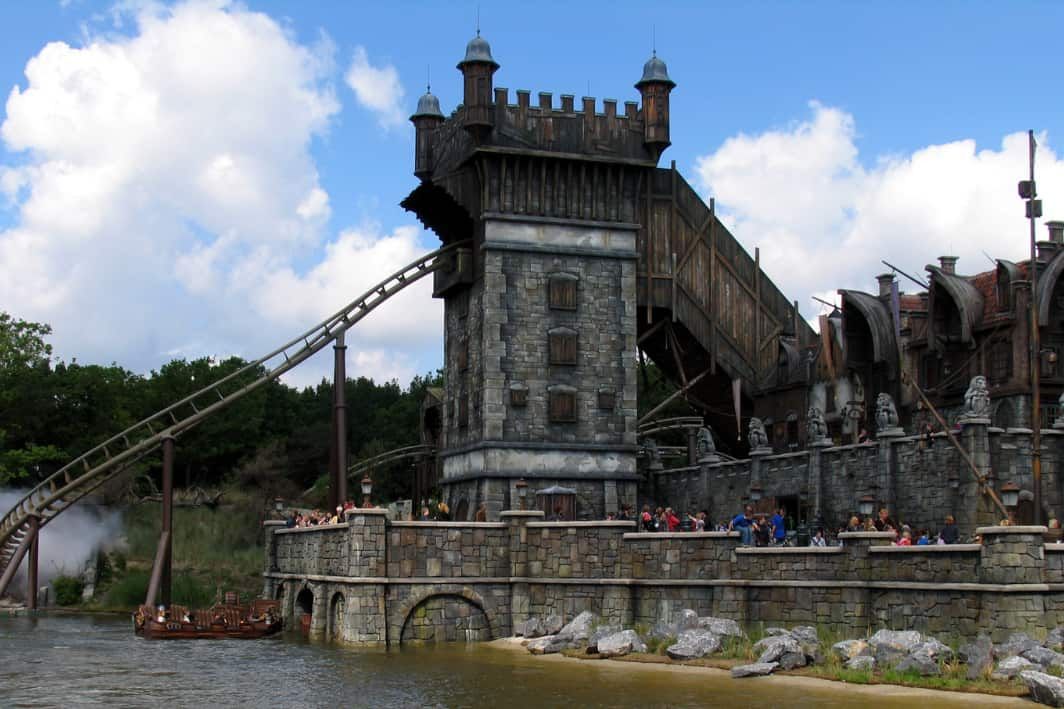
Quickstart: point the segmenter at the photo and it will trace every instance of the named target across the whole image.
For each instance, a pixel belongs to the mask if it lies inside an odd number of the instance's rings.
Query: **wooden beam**
[[[717,253],[715,227],[716,220],[715,213],[715,198],[710,198],[709,234],[710,256],[709,272],[710,286],[709,292],[710,296],[707,306],[710,317],[711,326],[710,330],[711,336],[710,350],[711,370],[715,375],[717,366],[717,332],[718,328],[716,316],[716,311],[719,307],[716,301],[716,257]]]
[[[709,368],[692,379],[685,385],[672,394],[655,407],[649,412],[638,420],[637,426],[642,425],[655,414],[663,409],[676,398],[683,394],[710,373]]]
[[[759,352],[757,348],[757,344],[762,334],[761,329],[762,312],[761,303],[761,282],[760,251],[759,247],[755,247],[755,318],[755,336],[753,339],[755,350],[752,354],[755,361],[754,365],[755,371],[760,370],[756,362]]]
[[[666,325],[667,320],[661,320],[654,324],[641,335],[637,338],[637,348],[650,337],[654,335],[659,329]]]
[[[678,343],[673,329],[670,325],[667,329],[667,333],[668,339],[671,344],[671,350],[674,362],[681,380],[681,384],[685,387],[687,386],[687,377],[680,356]]]

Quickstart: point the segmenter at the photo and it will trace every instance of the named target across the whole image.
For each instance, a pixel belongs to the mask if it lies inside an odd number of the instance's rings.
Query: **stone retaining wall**
[[[953,514],[965,536],[977,527],[999,523],[1004,514],[980,491],[970,467],[942,432],[930,440],[917,436],[881,436],[878,440],[856,445],[817,447],[782,454],[754,456],[747,460],[712,463],[653,473],[651,484],[642,487],[640,504],[671,506],[682,512],[706,509],[712,522],[730,519],[751,501],[750,490],[755,483],[761,486],[763,496],[759,509],[769,509],[780,498],[800,499],[805,515],[814,520],[818,512],[831,532],[857,512],[858,501],[867,494],[874,498],[876,507],[889,507],[894,518],[908,523],[916,531],[922,529],[939,530],[946,514]],[[1033,497],[1033,477],[1031,473],[1031,431],[1027,429],[1000,429],[981,423],[966,423],[957,438],[991,488],[997,490],[1010,481],[1021,488],[1023,497]],[[1061,487],[1056,483],[1064,458],[1064,429],[1042,430],[1042,495],[1045,520],[1064,513]]]
[[[618,624],[653,623],[686,608],[747,623],[814,623],[857,635],[881,627],[968,636],[984,630],[1000,641],[1016,630],[1036,635],[1064,621],[1064,544],[1044,545],[1042,527],[989,527],[979,529],[981,544],[921,547],[892,547],[889,533],[840,534],[841,546],[822,548],[752,548],[740,546],[737,533],[635,533],[631,522],[542,522],[542,512],[503,512],[499,523],[389,523],[380,510],[360,510],[350,515],[348,524],[302,530],[268,530],[266,594],[281,598],[285,619],[293,619],[313,594],[311,633],[354,642],[397,643],[404,638],[425,640],[508,635],[529,617],[555,614],[567,619],[586,609]]]

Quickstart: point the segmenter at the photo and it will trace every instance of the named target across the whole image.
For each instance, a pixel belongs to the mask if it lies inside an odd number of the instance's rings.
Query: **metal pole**
[[[334,345],[334,424],[336,460],[335,489],[335,501],[332,508],[342,504],[348,500],[347,487],[347,475],[348,463],[345,384],[346,378],[345,361],[346,357],[345,330],[341,330],[337,335]]]
[[[165,536],[165,547],[161,567],[160,582],[161,604],[168,608],[171,604],[172,576],[172,540],[173,532],[172,513],[173,489],[174,437],[165,437],[162,443],[163,460],[162,483],[162,532]]]
[[[1030,362],[1032,393],[1032,466],[1034,505],[1034,524],[1040,525],[1042,516],[1041,449],[1040,362],[1041,350],[1038,312],[1039,308],[1037,287],[1038,279],[1036,255],[1036,227],[1034,175],[1035,145],[1033,130],[1029,130],[1029,177],[1032,187],[1032,194],[1027,203],[1029,211],[1031,292],[1030,303],[1031,319]]]
[[[39,545],[39,533],[40,518],[36,515],[30,515],[28,519],[31,540],[29,549],[27,577],[27,609],[33,611],[37,609],[38,577]]]

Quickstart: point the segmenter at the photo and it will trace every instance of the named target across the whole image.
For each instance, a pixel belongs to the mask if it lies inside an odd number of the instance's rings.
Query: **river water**
[[[0,707],[145,707],[218,709],[224,707],[390,707],[641,707],[755,706],[794,709],[821,707],[895,707],[907,709],[929,701],[929,693],[889,696],[879,691],[840,684],[776,678],[735,680],[720,672],[666,669],[629,663],[538,658],[521,651],[480,644],[369,650],[305,641],[291,634],[257,641],[147,641],[134,637],[129,620],[115,616],[45,615],[38,617],[0,618]],[[934,709],[969,707],[983,702],[972,695],[934,694]],[[994,706],[1034,706],[1014,699]]]

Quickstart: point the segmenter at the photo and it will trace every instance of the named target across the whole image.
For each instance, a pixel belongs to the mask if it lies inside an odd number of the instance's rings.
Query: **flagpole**
[[[1029,174],[1031,194],[1027,204],[1027,215],[1029,219],[1030,235],[1031,331],[1030,363],[1032,395],[1032,466],[1034,509],[1034,524],[1039,525],[1042,519],[1041,450],[1040,360],[1041,355],[1039,321],[1038,280],[1036,253],[1036,198],[1034,174],[1034,166],[1036,145],[1033,130],[1029,130]]]

